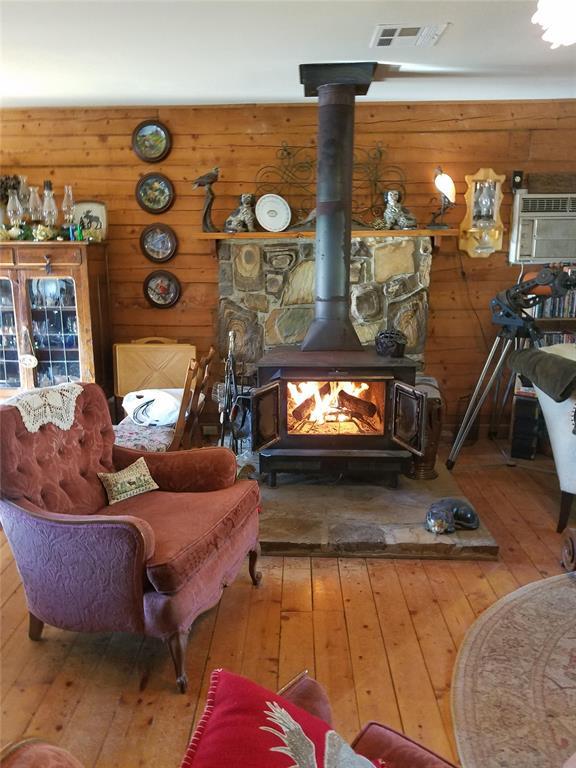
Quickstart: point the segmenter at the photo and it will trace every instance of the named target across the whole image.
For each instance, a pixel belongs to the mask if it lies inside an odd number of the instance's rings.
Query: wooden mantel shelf
[[[217,232],[199,232],[192,234],[193,238],[201,240],[216,240],[277,239],[294,239],[315,238],[316,230],[298,231],[291,230],[279,232],[241,232],[237,233]],[[397,237],[416,236],[421,237],[425,236],[432,237],[439,241],[441,237],[455,237],[459,235],[459,229],[417,229],[395,230],[377,230],[373,229],[359,230],[352,230],[351,237]]]

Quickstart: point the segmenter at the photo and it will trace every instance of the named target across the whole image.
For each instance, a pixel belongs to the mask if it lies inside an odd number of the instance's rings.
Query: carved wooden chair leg
[[[254,586],[258,586],[260,584],[262,577],[262,573],[256,570],[256,564],[261,552],[261,548],[259,542],[254,550],[249,551],[249,571],[252,582]]]
[[[29,638],[34,641],[40,641],[44,625],[44,622],[39,619],[31,613],[29,613]]]
[[[176,632],[169,637],[167,642],[174,665],[177,679],[177,686],[180,693],[185,693],[187,689],[188,681],[185,669],[186,655],[189,636],[189,632]]]
[[[557,531],[559,534],[566,528],[570,515],[572,505],[575,495],[569,492],[561,491],[561,497],[560,510]]]

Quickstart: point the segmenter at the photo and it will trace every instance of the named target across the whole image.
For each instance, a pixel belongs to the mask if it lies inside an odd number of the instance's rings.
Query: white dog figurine
[[[225,222],[224,231],[232,233],[246,231],[251,232],[255,231],[255,218],[254,207],[255,197],[251,194],[242,194],[240,198],[240,204],[236,210],[229,215]]]

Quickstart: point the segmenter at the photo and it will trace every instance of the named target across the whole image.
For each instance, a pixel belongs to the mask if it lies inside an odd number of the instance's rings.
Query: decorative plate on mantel
[[[266,194],[259,198],[255,207],[255,213],[257,221],[266,231],[275,232],[279,232],[284,230],[289,226],[291,219],[291,210],[289,204],[281,196],[273,194]]]

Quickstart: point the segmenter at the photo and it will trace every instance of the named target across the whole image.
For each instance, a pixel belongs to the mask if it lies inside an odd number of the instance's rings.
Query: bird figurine
[[[193,190],[202,186],[205,190],[205,197],[202,218],[202,227],[204,232],[214,232],[218,231],[214,225],[211,218],[211,212],[215,196],[211,186],[219,179],[219,167],[213,167],[210,171],[200,176],[192,181]]]
[[[213,167],[212,170],[202,175],[197,178],[192,182],[193,188],[205,187],[209,186],[218,180],[219,176],[219,167]]]

